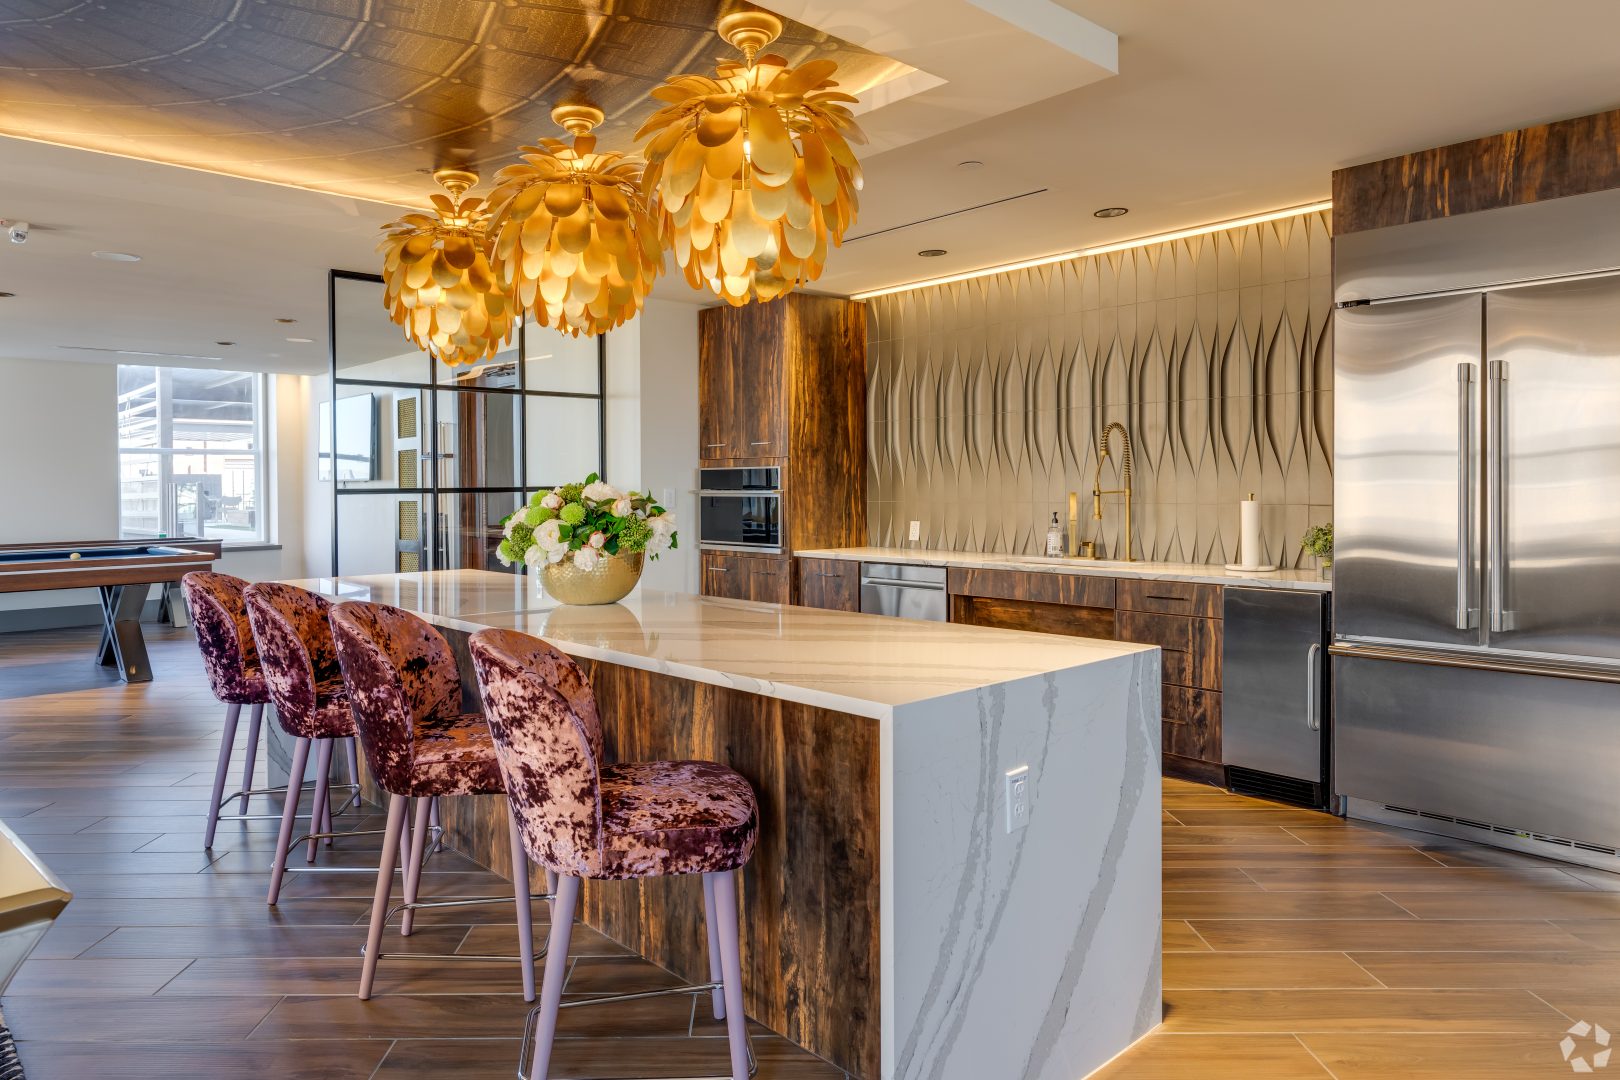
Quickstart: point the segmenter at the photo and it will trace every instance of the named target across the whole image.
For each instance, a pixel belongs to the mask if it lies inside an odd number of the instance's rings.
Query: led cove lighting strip
[[[1130,240],[1084,248],[1062,253],[852,294],[852,299],[863,300],[909,291],[933,287],[1077,259],[1179,240],[1328,210],[1333,206],[1329,199],[1319,202]]]

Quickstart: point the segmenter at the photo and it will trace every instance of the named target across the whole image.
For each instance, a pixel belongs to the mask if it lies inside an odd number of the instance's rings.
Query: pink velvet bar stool
[[[485,714],[463,711],[460,672],[451,647],[434,627],[409,612],[390,606],[356,601],[341,604],[331,610],[330,625],[365,757],[377,784],[389,794],[388,812],[358,996],[363,1000],[371,996],[377,964],[384,956],[415,959],[514,959],[519,961],[525,1000],[534,1000],[534,958],[527,865],[515,823],[510,830],[514,865],[512,896],[424,902],[418,900],[431,808],[438,797],[506,794]],[[393,870],[406,829],[407,803],[416,799],[416,820],[404,883],[401,934],[410,935],[415,910],[499,902],[514,902],[520,947],[518,957],[429,956],[422,954],[383,954],[380,949],[392,892]]]
[[[517,1073],[528,1080],[547,1080],[560,1008],[599,1004],[648,994],[621,995],[561,1004],[572,925],[582,879],[621,880],[685,874],[702,874],[711,983],[660,992],[711,994],[715,1018],[726,1020],[732,1080],[747,1080],[752,1057],[743,1005],[736,872],[750,860],[759,834],[756,793],[744,777],[720,764],[702,761],[604,762],[601,724],[587,675],[572,659],[541,640],[514,631],[484,630],[471,635],[470,648],[509,800],[529,856],[558,875],[540,1004],[533,1013],[532,1070]]]
[[[305,775],[313,748],[317,763],[310,833],[298,839],[308,844],[306,860],[313,863],[318,841],[331,839],[330,770],[335,746],[340,740],[351,746],[356,730],[327,620],[330,603],[315,593],[278,582],[249,585],[244,592],[249,621],[278,723],[295,741],[267,901],[272,906],[277,903],[290,849],[295,846],[293,833]],[[356,762],[350,761],[351,779],[355,779]]]
[[[223,816],[228,820],[246,820],[249,796],[257,793],[252,786],[263,711],[269,697],[247,615],[243,592],[249,583],[230,575],[197,571],[182,577],[182,589],[212,692],[227,707],[211,798],[206,818],[204,846],[211,849],[224,805],[240,798],[240,813]],[[224,792],[242,706],[252,706],[241,789],[226,796]]]

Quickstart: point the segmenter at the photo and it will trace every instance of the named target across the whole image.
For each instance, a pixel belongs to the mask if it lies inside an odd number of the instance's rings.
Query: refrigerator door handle
[[[1513,629],[1513,617],[1505,602],[1508,571],[1507,561],[1505,483],[1506,393],[1505,384],[1508,378],[1507,361],[1493,360],[1489,362],[1487,409],[1488,434],[1487,477],[1488,562],[1490,577],[1490,631],[1501,632]]]
[[[1321,731],[1320,700],[1319,688],[1321,644],[1312,642],[1307,649],[1307,694],[1306,717],[1307,727],[1313,731]]]
[[[1458,451],[1457,534],[1456,629],[1467,630],[1477,625],[1477,608],[1472,605],[1474,571],[1473,502],[1473,399],[1474,365],[1468,362],[1458,363]]]

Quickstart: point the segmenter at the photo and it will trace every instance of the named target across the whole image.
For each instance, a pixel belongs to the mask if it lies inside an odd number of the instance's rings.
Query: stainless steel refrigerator
[[[1612,868],[1620,845],[1620,192],[1607,192],[1348,235],[1336,240],[1335,384],[1334,786],[1351,814]]]

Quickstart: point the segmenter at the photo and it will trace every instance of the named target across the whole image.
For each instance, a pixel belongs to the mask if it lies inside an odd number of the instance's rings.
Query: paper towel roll
[[[1261,546],[1260,533],[1260,504],[1252,498],[1240,502],[1240,542],[1239,565],[1246,569],[1259,569],[1263,564],[1264,553]]]

